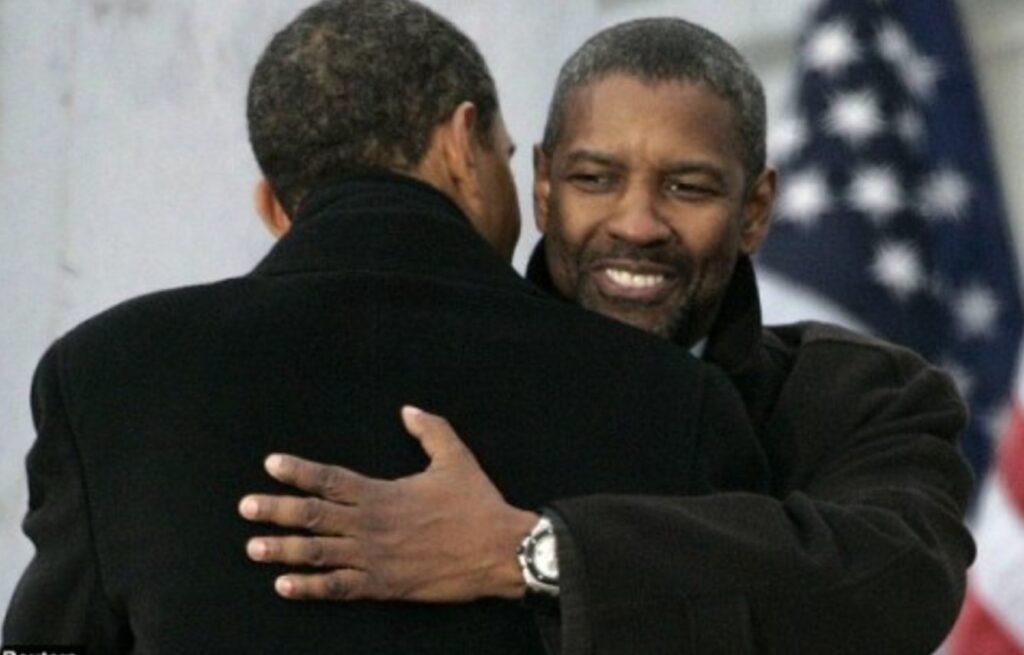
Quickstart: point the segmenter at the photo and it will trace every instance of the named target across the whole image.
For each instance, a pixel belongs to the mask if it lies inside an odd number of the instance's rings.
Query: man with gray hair
[[[678,19],[648,19],[612,27],[587,41],[561,69],[542,144],[536,149],[534,195],[537,224],[545,236],[529,266],[528,277],[551,294],[690,348],[727,374],[744,399],[744,415],[770,462],[771,482],[768,493],[713,493],[694,498],[616,494],[565,497],[536,508],[537,526],[518,543],[494,538],[484,550],[464,554],[464,570],[435,576],[449,549],[481,534],[499,534],[503,512],[484,512],[471,496],[442,506],[432,500],[437,489],[460,484],[463,477],[438,472],[463,469],[463,457],[435,457],[425,473],[389,483],[346,469],[278,455],[266,467],[275,478],[324,497],[320,503],[270,496],[248,496],[240,509],[249,519],[308,529],[307,536],[262,537],[249,545],[250,556],[259,561],[321,566],[321,572],[280,576],[277,592],[288,598],[447,600],[496,595],[498,590],[472,576],[472,563],[503,558],[510,571],[521,567],[529,598],[544,594],[555,599],[537,612],[551,642],[567,653],[929,653],[939,645],[957,615],[974,546],[962,522],[972,480],[956,446],[965,411],[948,377],[907,350],[821,323],[763,327],[751,257],[766,236],[776,176],[765,164],[765,109],[761,86],[737,51],[709,31]],[[459,443],[451,427],[437,421],[432,429],[441,443]],[[478,481],[479,470],[470,466],[465,479]],[[368,524],[388,526],[375,532],[361,529]]]
[[[385,478],[421,471],[427,459],[403,428],[418,436],[430,457],[460,457],[463,466],[436,472],[459,477],[459,487],[443,486],[437,505],[452,504],[467,496],[502,515],[496,540],[518,542],[537,517],[515,507],[604,491],[677,494],[764,487],[763,454],[742,417],[742,403],[724,375],[665,342],[548,297],[519,277],[508,263],[518,231],[518,210],[509,165],[512,150],[489,71],[475,46],[451,24],[419,4],[405,0],[325,0],[309,8],[273,38],[252,74],[248,110],[250,138],[264,176],[254,193],[257,212],[279,242],[249,275],[212,284],[168,291],[131,300],[77,327],[49,348],[32,387],[38,437],[27,460],[31,503],[23,526],[37,550],[11,602],[4,624],[4,643],[53,652],[126,653],[538,653],[543,648],[531,615],[516,599],[526,586],[517,567],[509,570],[504,559],[468,562],[452,556],[434,575],[469,566],[498,598],[430,608],[412,604],[295,605],[268,592],[274,572],[243,558],[238,548],[255,530],[234,514],[236,500],[248,490],[276,491],[257,468],[269,448],[340,461]],[[499,495],[464,446],[436,439],[436,420],[409,406],[409,402],[441,411],[463,431],[480,464],[505,490]],[[483,533],[457,546],[477,554],[496,534]],[[437,598],[455,590],[441,584]]]

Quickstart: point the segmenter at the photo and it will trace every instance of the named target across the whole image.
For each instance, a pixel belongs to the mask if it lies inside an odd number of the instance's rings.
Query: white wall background
[[[86,317],[128,297],[159,288],[210,280],[247,271],[271,244],[250,210],[249,191],[257,173],[245,139],[244,98],[249,71],[270,35],[308,2],[295,0],[0,0],[0,616],[32,548],[17,527],[27,504],[23,460],[34,436],[28,409],[29,382],[35,363],[51,340]],[[771,116],[777,116],[788,84],[796,31],[808,0],[430,0],[429,4],[461,26],[481,47],[499,84],[508,127],[521,146],[515,165],[527,225],[515,262],[520,269],[536,237],[529,218],[529,145],[539,137],[548,98],[559,64],[588,35],[605,25],[641,15],[674,14],[705,24],[737,44],[767,82]],[[1024,131],[1017,128],[1024,111],[1024,3],[1017,0],[960,1],[972,43],[1020,252],[1024,252],[1024,189],[1012,176],[1024,163]]]

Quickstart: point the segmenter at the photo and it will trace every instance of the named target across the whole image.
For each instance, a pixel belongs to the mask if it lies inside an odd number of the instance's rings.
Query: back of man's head
[[[369,169],[412,170],[424,158],[434,127],[449,117],[460,103],[470,101],[477,107],[476,134],[486,144],[498,106],[495,86],[483,58],[471,40],[441,16],[412,0],[323,0],[304,11],[272,39],[252,73],[248,98],[249,137],[258,163],[285,210],[293,217],[304,196],[322,179]]]
[[[550,156],[563,133],[568,104],[574,91],[614,74],[632,75],[650,83],[677,82],[705,84],[731,104],[737,118],[742,160],[747,177],[753,181],[765,166],[766,109],[762,85],[738,51],[716,34],[702,27],[678,18],[648,18],[626,22],[603,30],[586,41],[565,63],[560,72],[549,111],[542,144],[544,151]]]

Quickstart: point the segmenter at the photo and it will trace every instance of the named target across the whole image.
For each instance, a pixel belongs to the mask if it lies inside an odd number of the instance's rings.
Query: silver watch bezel
[[[524,581],[529,590],[557,597],[559,590],[559,579],[557,575],[553,576],[547,575],[538,568],[536,557],[537,546],[544,539],[555,539],[554,527],[547,517],[542,516],[535,526],[522,541],[517,550],[517,554]],[[555,563],[557,569],[557,555]]]

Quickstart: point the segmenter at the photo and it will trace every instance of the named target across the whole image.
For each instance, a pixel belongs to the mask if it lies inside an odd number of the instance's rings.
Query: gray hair
[[[742,162],[750,184],[765,168],[766,114],[763,86],[738,51],[719,36],[706,29],[679,18],[648,18],[623,23],[604,30],[587,40],[567,61],[561,69],[549,110],[542,145],[544,152],[550,156],[563,133],[568,101],[576,90],[616,73],[631,75],[653,83],[670,81],[699,82],[705,84],[731,104],[737,117]]]
[[[247,111],[250,141],[259,165],[287,212],[293,217],[305,195],[323,178],[368,169],[410,170],[420,163],[427,150],[434,127],[448,118],[461,102],[472,101],[477,109],[477,136],[487,146],[498,107],[496,87],[483,59],[473,42],[447,20],[412,0],[322,0],[304,11],[272,39],[256,66],[250,82]]]

